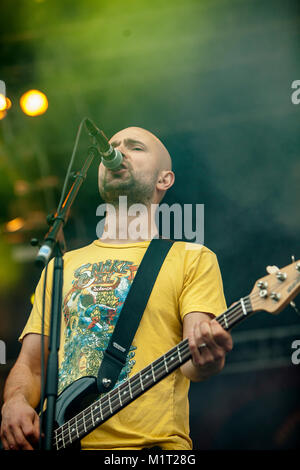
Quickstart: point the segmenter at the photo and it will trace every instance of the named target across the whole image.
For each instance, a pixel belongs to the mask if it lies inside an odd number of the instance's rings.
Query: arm
[[[39,418],[34,409],[38,404],[40,399],[41,363],[41,336],[37,334],[28,334],[24,337],[20,354],[6,381],[4,392],[4,404],[2,408],[1,438],[4,449],[25,450],[32,450],[34,444],[38,442],[40,432],[39,425]],[[48,352],[48,338],[45,336],[45,371]]]
[[[183,339],[188,338],[190,350],[192,354],[192,359],[181,366],[181,371],[189,380],[197,382],[202,381],[219,372],[223,369],[225,362],[225,354],[231,350],[233,345],[231,335],[222,328],[220,324],[207,313],[199,312],[191,312],[186,314],[183,320]],[[205,343],[206,347],[199,349],[199,345]]]

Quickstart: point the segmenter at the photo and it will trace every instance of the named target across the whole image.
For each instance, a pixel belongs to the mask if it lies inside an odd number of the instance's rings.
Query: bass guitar
[[[67,387],[58,397],[56,404],[56,412],[55,423],[52,440],[52,448],[57,451],[67,449],[80,447],[80,440],[96,428],[114,415],[191,358],[188,341],[185,339],[152,363],[109,392],[100,396],[97,390],[97,382],[95,376],[82,377]],[[265,311],[276,315],[285,308],[300,291],[300,261],[295,261],[289,265],[275,272],[257,280],[250,294],[236,302],[216,319],[225,330],[229,330],[257,311]]]

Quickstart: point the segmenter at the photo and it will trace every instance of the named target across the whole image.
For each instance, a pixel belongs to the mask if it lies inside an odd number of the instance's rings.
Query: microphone
[[[109,169],[114,170],[120,168],[123,161],[123,156],[120,151],[114,148],[109,142],[103,131],[97,128],[90,119],[86,118],[85,123],[87,129],[90,136],[96,139],[99,152],[101,156],[103,165]]]

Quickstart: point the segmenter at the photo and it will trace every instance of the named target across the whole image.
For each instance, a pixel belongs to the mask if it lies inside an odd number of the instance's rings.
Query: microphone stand
[[[90,146],[88,150],[88,155],[84,164],[80,172],[76,173],[75,180],[58,213],[53,217],[50,229],[44,238],[44,242],[35,261],[39,267],[44,266],[53,252],[54,256],[54,265],[52,289],[50,334],[49,341],[49,353],[47,365],[47,373],[45,391],[45,398],[47,402],[45,413],[43,414],[44,424],[43,422],[44,435],[41,446],[43,450],[52,450],[52,439],[56,405],[58,382],[58,353],[60,345],[61,310],[62,300],[63,276],[63,254],[65,250],[65,246],[63,234],[63,226],[67,221],[71,207],[81,186],[89,168],[95,156],[100,156],[96,147]]]

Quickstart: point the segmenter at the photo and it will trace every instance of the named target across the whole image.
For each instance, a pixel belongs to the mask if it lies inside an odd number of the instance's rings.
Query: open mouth
[[[122,169],[114,170],[110,170],[112,174],[120,174],[126,171],[126,168],[120,168]]]
[[[127,170],[127,168],[125,164],[123,162],[120,167],[117,169],[111,169],[109,170],[113,173],[117,173],[122,172],[126,170]]]

